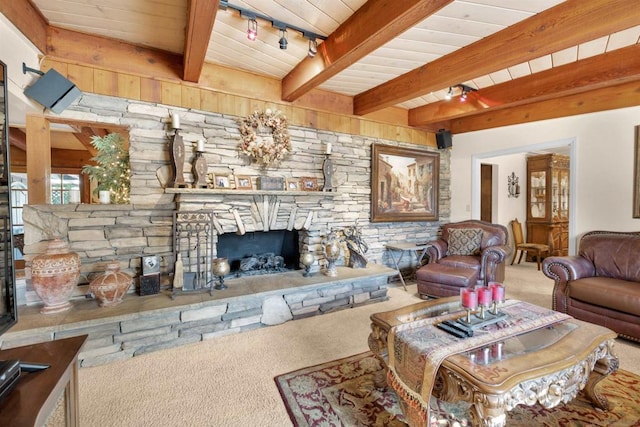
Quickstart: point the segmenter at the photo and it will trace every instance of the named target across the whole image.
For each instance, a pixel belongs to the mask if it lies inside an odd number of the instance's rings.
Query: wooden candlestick
[[[170,157],[173,175],[173,179],[169,186],[169,187],[178,188],[189,187],[189,185],[184,179],[183,173],[185,152],[183,138],[179,133],[179,129],[175,129],[175,133],[170,143]]]
[[[207,176],[207,162],[202,152],[198,151],[194,160],[193,165],[193,172],[195,180],[193,187],[196,188],[209,188],[206,180]]]

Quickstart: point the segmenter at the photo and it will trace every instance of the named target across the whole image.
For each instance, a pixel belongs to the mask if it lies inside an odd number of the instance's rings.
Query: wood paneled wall
[[[426,146],[436,147],[435,134],[406,126],[390,124],[377,120],[331,111],[332,104],[342,111],[346,109],[345,102],[328,97],[326,110],[310,108],[298,103],[288,103],[272,98],[278,91],[266,89],[255,94],[236,94],[186,82],[169,80],[108,70],[47,57],[43,62],[41,67],[43,71],[54,68],[75,83],[82,92],[87,92],[199,110],[244,117],[257,110],[262,111],[268,108],[280,110],[287,118],[291,125],[392,140]],[[272,88],[274,83],[270,79],[233,69],[237,86],[239,80],[245,88]],[[205,70],[204,85],[224,84],[223,77],[229,83],[229,77],[221,67],[213,67],[220,73],[216,79],[211,69]],[[386,113],[395,116],[394,121],[402,113],[390,108]]]

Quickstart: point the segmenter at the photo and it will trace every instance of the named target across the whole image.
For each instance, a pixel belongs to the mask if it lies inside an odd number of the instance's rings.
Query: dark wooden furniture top
[[[0,351],[0,360],[7,360],[16,359],[26,362],[49,364],[50,367],[42,371],[31,373],[21,373],[17,386],[0,404],[0,425],[16,427],[25,426],[31,427],[44,425],[48,417],[56,408],[60,396],[65,392],[67,407],[67,424],[77,425],[77,361],[78,355],[88,335],[74,337]]]

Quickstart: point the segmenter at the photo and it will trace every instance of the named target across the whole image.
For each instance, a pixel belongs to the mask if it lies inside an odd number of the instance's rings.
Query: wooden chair
[[[516,218],[511,222],[511,226],[514,240],[514,245],[515,249],[511,263],[512,266],[519,250],[520,252],[520,256],[518,260],[519,265],[525,252],[530,253],[536,258],[538,271],[541,269],[541,259],[542,255],[547,254],[548,256],[550,248],[547,244],[529,243],[524,242],[524,237],[521,224]]]

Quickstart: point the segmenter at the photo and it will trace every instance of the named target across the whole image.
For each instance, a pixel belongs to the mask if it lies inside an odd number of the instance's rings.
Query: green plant
[[[93,192],[97,196],[101,190],[110,190],[111,203],[124,204],[130,203],[130,171],[129,154],[125,146],[125,142],[121,135],[117,133],[111,133],[103,137],[97,136],[92,136],[92,144],[98,152],[91,160],[95,162],[95,165],[85,165],[81,172],[88,175],[90,179],[95,181],[97,185]]]

